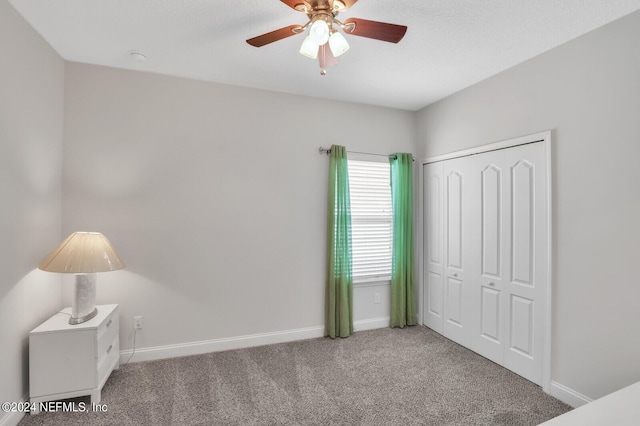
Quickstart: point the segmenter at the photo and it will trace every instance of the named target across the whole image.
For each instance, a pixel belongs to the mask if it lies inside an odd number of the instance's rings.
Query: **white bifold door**
[[[423,212],[424,250],[423,275],[423,322],[430,328],[538,384],[542,384],[543,356],[547,318],[548,264],[548,227],[547,144],[537,142],[423,165]]]

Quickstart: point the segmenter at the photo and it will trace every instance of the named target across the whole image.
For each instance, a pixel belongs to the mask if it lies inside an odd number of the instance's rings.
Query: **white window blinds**
[[[390,182],[390,166],[388,162],[376,162],[349,160],[348,164],[349,176],[352,228],[352,267],[354,282],[380,279],[390,279],[391,275],[392,251],[392,208]]]

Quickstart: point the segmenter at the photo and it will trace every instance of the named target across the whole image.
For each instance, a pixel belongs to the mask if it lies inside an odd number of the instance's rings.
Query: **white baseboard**
[[[381,318],[377,318],[365,320],[357,321],[354,322],[354,327],[355,331],[362,331],[383,328],[390,327],[390,317],[383,317]]]
[[[552,380],[547,393],[552,396],[569,405],[574,408],[584,405],[592,401],[593,400],[584,395],[563,385],[553,381]]]
[[[184,356],[197,355],[205,353],[214,352],[258,346],[321,337],[324,335],[324,327],[320,326],[312,327],[276,332],[248,335],[194,342],[190,342],[173,345],[169,345],[136,349],[130,362],[148,361]],[[126,350],[120,352],[120,357],[121,363],[125,363],[131,356],[133,350]]]
[[[12,412],[8,413],[4,413],[4,417],[0,417],[0,426],[17,426],[21,419],[24,417],[25,413],[19,412]]]
[[[25,413],[16,411],[14,412],[5,413],[2,411],[0,411],[0,414],[5,414],[0,417],[0,426],[17,426],[21,419],[24,417]],[[16,402],[19,404],[27,403],[28,399],[28,395],[26,395],[19,401],[10,401],[12,402]],[[1,403],[6,401],[0,401]]]
[[[311,327],[273,332],[193,342],[153,347],[141,348],[134,350],[125,350],[120,352],[120,363],[148,361],[184,356],[197,355],[207,353],[287,342],[322,337],[324,336],[324,326]],[[354,328],[358,331],[389,327],[389,317],[357,321],[354,322]]]

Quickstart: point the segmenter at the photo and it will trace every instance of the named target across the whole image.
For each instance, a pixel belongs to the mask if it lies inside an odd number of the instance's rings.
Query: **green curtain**
[[[390,156],[391,176],[391,185],[393,216],[392,278],[391,283],[391,327],[403,327],[417,324],[416,303],[415,299],[414,258],[413,206],[413,154],[399,153]]]
[[[346,147],[334,145],[331,147],[327,235],[327,275],[325,299],[325,336],[334,337],[347,337],[353,333],[353,289],[351,243],[351,223],[350,200],[347,158]]]

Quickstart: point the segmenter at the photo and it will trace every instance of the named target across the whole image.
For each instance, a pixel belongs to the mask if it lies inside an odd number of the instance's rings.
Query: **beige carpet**
[[[129,364],[114,372],[103,389],[102,402],[109,410],[105,413],[47,413],[25,417],[20,425],[352,425],[535,425],[568,411],[570,407],[544,393],[538,386],[423,327],[419,326],[405,329],[382,329],[358,332],[346,339],[316,339],[173,359]]]

